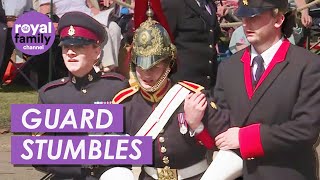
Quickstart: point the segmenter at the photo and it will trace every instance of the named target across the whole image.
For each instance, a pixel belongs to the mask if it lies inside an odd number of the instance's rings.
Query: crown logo
[[[73,36],[75,34],[75,30],[73,26],[72,25],[69,27],[68,34],[69,36]]]
[[[248,6],[248,0],[243,0],[243,4],[247,6]]]

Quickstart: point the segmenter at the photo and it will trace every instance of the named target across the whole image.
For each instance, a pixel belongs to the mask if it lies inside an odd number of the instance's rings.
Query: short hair
[[[292,35],[293,31],[293,27],[295,27],[296,23],[296,15],[294,11],[287,11],[283,9],[279,9],[277,8],[272,11],[272,15],[275,17],[276,16],[280,13],[282,13],[283,14],[285,18],[283,23],[281,27],[281,31],[285,38],[288,38]]]

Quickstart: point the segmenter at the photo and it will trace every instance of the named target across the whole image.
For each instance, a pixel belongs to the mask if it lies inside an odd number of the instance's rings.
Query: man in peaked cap
[[[144,15],[144,17],[135,19],[135,23],[140,23],[134,34],[131,60],[130,69],[133,81],[130,87],[119,92],[113,99],[113,103],[122,103],[125,108],[125,129],[128,134],[139,136],[151,136],[153,139],[153,149],[154,157],[152,165],[143,165],[141,171],[139,178],[141,180],[149,180],[153,179],[166,180],[175,180],[182,179],[199,180],[204,172],[208,167],[208,163],[205,156],[208,149],[213,148],[213,138],[209,135],[208,130],[204,127],[207,123],[211,116],[208,110],[211,106],[207,102],[205,95],[199,92],[205,88],[197,84],[191,82],[183,81],[176,83],[172,82],[168,76],[172,70],[173,65],[176,63],[176,49],[171,40],[167,28],[160,22],[165,22],[164,16],[161,9],[156,4],[160,5],[160,0],[152,0],[147,11],[135,11],[136,15]],[[215,135],[224,131],[228,126],[228,122],[224,121],[216,121],[215,126]],[[198,114],[197,118],[203,119],[203,123],[195,126],[192,124],[187,124],[186,118],[192,119]],[[184,103],[190,99],[193,99],[195,103],[186,110]],[[135,7],[148,6],[147,1],[136,1]],[[153,20],[152,14],[157,18],[158,21]],[[190,94],[195,94],[192,98]]]
[[[97,62],[101,52],[100,44],[106,38],[103,26],[91,17],[81,12],[71,12],[65,14],[60,20],[58,29],[60,36],[64,63],[69,71],[69,76],[49,83],[47,84],[39,90],[39,103],[50,104],[94,104],[109,103],[117,92],[125,87],[124,79],[121,75],[113,73],[101,73],[99,69],[94,67]],[[100,176],[108,171],[117,172],[121,169],[121,175],[116,177],[122,179],[127,179],[133,176],[130,170],[123,168],[113,168],[105,166],[74,165],[70,166],[65,166],[61,165],[53,166],[39,166],[36,168],[54,175],[53,179],[84,179],[89,180],[104,179]],[[87,134],[72,134],[75,135],[88,135]]]
[[[239,0],[239,8],[236,13],[242,20],[245,35],[251,45],[220,64],[218,70],[217,83],[214,90],[214,98],[217,107],[214,118],[209,120],[209,131],[214,128],[213,123],[220,118],[230,122],[231,126],[226,132],[222,133],[215,138],[216,145],[222,150],[234,150],[243,160],[243,180],[255,180],[259,179],[270,180],[288,179],[293,180],[316,180],[316,159],[314,147],[319,135],[320,119],[320,103],[320,62],[318,56],[304,49],[291,44],[287,39],[292,33],[292,29],[295,24],[295,14],[287,10],[288,0]],[[227,167],[234,162],[216,165],[213,160],[212,166]],[[209,167],[205,174],[215,170]]]

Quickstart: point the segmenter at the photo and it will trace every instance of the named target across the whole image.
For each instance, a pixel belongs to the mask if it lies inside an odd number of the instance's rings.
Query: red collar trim
[[[249,51],[250,46],[246,48],[241,58],[241,60],[244,64],[244,80],[248,97],[251,100],[254,93],[255,92],[270,73],[277,63],[279,63],[284,61],[288,50],[290,46],[290,42],[286,39],[284,39],[283,42],[280,47],[275,54],[269,65],[266,70],[263,74],[254,90],[253,91],[252,84],[252,70],[250,64],[251,60],[250,49]]]
[[[162,98],[165,94],[167,91],[169,87],[170,82],[169,84],[169,82],[165,84],[167,85],[163,86],[165,87],[160,89],[156,92],[155,91],[155,95],[158,100],[159,98],[162,99]]]
[[[152,94],[147,92],[142,89],[141,88],[141,93],[143,97],[147,100],[151,102],[159,102],[164,96],[170,87],[170,82],[168,81],[167,83],[155,92],[153,93]]]

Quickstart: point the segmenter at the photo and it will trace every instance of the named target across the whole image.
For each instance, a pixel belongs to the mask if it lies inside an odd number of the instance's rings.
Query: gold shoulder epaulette
[[[116,94],[112,101],[112,104],[119,104],[128,97],[134,94],[139,90],[139,86],[134,86],[130,87],[120,91],[120,92]]]
[[[190,90],[194,92],[199,92],[204,89],[204,87],[195,83],[190,82],[186,81],[181,81],[177,83],[179,83],[179,84]]]

